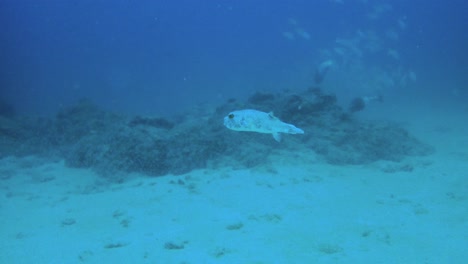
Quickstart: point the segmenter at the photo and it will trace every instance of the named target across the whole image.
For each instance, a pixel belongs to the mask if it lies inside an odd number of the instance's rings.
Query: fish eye
[[[233,119],[234,118],[234,114],[230,114],[228,115],[229,119]]]

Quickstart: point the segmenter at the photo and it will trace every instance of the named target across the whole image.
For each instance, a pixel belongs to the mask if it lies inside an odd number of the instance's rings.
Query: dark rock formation
[[[89,101],[83,100],[74,105],[59,112],[54,120],[32,120],[18,118],[0,122],[0,136],[1,156],[12,155],[43,154],[54,155],[65,159],[68,166],[92,168],[101,173],[110,177],[119,172],[141,172],[149,175],[180,174],[194,169],[212,166],[252,167],[265,163],[272,152],[292,149],[299,154],[306,149],[312,149],[327,162],[335,164],[362,164],[382,160],[401,161],[405,156],[426,155],[432,152],[432,148],[418,141],[402,128],[392,123],[360,121],[349,115],[337,105],[335,96],[313,88],[301,93],[280,93],[276,94],[256,93],[246,102],[231,100],[215,108],[205,107],[198,107],[177,118],[169,119],[158,117],[125,117],[103,111]],[[254,133],[230,131],[223,126],[223,117],[231,111],[248,108],[272,112],[283,121],[294,124],[305,131],[304,135],[285,136],[283,143],[278,143],[269,135]]]

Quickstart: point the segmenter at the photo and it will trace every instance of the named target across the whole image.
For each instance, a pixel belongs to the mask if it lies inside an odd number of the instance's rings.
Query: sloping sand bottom
[[[400,163],[382,162],[361,166],[335,166],[321,163],[310,153],[282,153],[271,159],[271,164],[248,170],[238,170],[230,168],[198,170],[184,175],[152,178],[141,175],[125,175],[130,179],[121,183],[109,181],[87,170],[67,168],[61,161],[45,163],[36,157],[2,159],[0,166],[0,263],[460,263],[468,258],[468,149],[459,146],[468,142],[466,130],[442,131],[432,129],[423,132],[431,142],[450,133],[451,143],[437,146],[437,152],[433,156],[408,159]]]

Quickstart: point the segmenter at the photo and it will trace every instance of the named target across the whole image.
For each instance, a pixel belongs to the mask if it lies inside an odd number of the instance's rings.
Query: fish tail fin
[[[292,134],[304,134],[304,131],[302,129],[298,128],[293,125],[289,124],[287,133]]]

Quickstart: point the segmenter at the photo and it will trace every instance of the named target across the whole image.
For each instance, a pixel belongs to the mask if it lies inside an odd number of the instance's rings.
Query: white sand
[[[0,162],[0,263],[461,263],[468,257],[468,129],[456,121],[443,125],[423,120],[409,127],[421,138],[435,146],[437,151],[433,156],[408,159],[401,163],[380,162],[364,166],[336,166],[324,164],[316,160],[312,153],[299,153],[273,157],[270,164],[250,170],[219,169],[194,171],[185,175],[151,178],[140,175],[129,175],[129,180],[123,183],[111,183],[89,171],[68,168],[61,162],[43,164],[38,158],[5,159]]]

